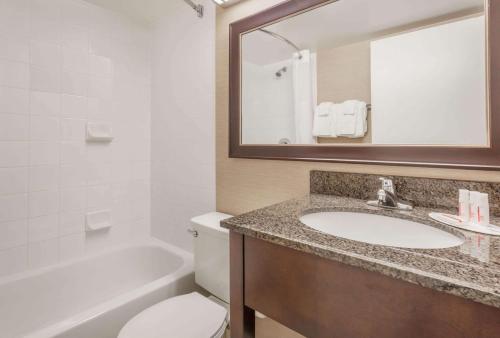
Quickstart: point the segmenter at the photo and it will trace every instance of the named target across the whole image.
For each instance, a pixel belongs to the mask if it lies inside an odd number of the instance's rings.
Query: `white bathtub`
[[[194,280],[192,255],[184,251],[156,240],[152,239],[145,242],[124,246],[93,256],[35,271],[0,279],[0,338],[22,337],[37,338],[59,337],[64,338],[115,338],[123,325],[136,314],[144,309],[169,297],[193,291],[195,287]]]

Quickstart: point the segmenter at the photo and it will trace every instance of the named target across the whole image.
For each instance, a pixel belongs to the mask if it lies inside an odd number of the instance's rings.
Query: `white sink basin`
[[[404,248],[423,249],[434,249],[454,247],[463,244],[464,240],[452,234],[430,226],[402,219],[371,214],[347,212],[322,212],[301,216],[300,221],[304,224],[319,231],[339,237],[356,241],[380,245]]]

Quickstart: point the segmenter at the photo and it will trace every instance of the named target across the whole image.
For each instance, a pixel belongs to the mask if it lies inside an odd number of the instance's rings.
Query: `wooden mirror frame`
[[[284,18],[334,2],[334,0],[289,0],[256,14],[230,24],[229,107],[229,157],[238,158],[288,160],[397,165],[422,166],[469,169],[479,169],[500,170],[500,0],[489,0],[488,21],[488,50],[489,106],[490,145],[485,147],[443,146],[392,146],[326,145],[247,145],[241,144],[241,77],[240,69],[241,61],[241,36],[245,33],[280,20]]]

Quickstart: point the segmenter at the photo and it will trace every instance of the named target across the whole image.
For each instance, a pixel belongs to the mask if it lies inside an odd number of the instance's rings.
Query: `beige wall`
[[[314,169],[386,175],[405,175],[423,177],[463,179],[500,182],[500,172],[489,171],[476,171],[407,167],[318,163],[310,162],[269,161],[263,160],[228,159],[228,62],[229,56],[228,43],[229,24],[234,21],[267,8],[278,3],[283,0],[248,0],[227,9],[219,9],[217,14],[216,45],[216,112],[217,210],[233,214],[238,214],[308,193],[309,185],[309,170]],[[284,338],[289,336],[281,333],[276,338]]]
[[[356,99],[371,103],[371,101],[370,40],[335,48],[321,49],[317,51],[317,87],[318,103],[325,102],[342,102],[348,100]],[[368,113],[368,133],[362,138],[351,139],[349,138],[319,138],[319,143],[371,143],[371,112]]]
[[[371,82],[370,59],[370,41],[364,41],[362,42],[335,48],[321,49],[317,50],[317,88],[318,102],[330,101],[335,102],[341,102],[355,98],[370,103],[371,101]]]
[[[308,177],[310,169],[317,169],[364,173],[407,175],[422,177],[465,179],[500,182],[500,172],[440,169],[428,168],[338,164],[328,164],[324,163],[230,159],[228,157],[228,61],[229,57],[228,42],[229,23],[281,2],[281,0],[248,0],[227,9],[219,9],[217,15],[216,54],[216,136],[217,170],[217,208],[221,211],[237,214],[308,193]]]

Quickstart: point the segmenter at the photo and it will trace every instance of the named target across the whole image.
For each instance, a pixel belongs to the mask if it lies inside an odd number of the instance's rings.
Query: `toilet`
[[[150,307],[138,314],[125,325],[119,333],[118,338],[218,338],[223,337],[229,322],[228,308],[229,304],[229,231],[220,227],[220,221],[232,217],[231,215],[215,212],[192,218],[194,242],[195,280],[197,284],[210,292],[212,296],[206,297],[196,292],[171,298]]]

